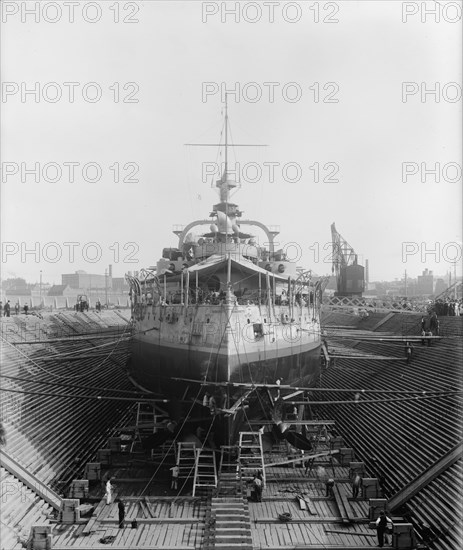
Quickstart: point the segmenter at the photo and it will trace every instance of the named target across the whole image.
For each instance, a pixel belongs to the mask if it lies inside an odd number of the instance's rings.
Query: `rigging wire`
[[[132,390],[127,390],[105,387],[97,387],[85,385],[73,384],[62,382],[48,381],[38,380],[34,378],[26,378],[15,376],[0,374],[0,378],[10,379],[12,380],[26,382],[32,382],[38,384],[55,386],[59,386],[82,389],[93,390],[99,392],[103,392],[107,391],[112,392],[119,392],[122,394],[128,394],[136,396],[139,396],[141,392]],[[151,393],[148,393],[144,395],[151,395]],[[154,395],[154,391],[152,394]]]
[[[155,402],[167,403],[171,401],[168,399],[154,398],[126,397],[98,395],[91,395],[87,394],[81,395],[77,394],[57,393],[52,393],[30,390],[21,390],[2,387],[0,391],[6,392],[10,392],[28,395],[39,395],[48,397],[61,398],[79,399],[102,400],[100,401],[109,400],[117,401],[138,402],[146,402],[150,403]]]
[[[96,369],[101,367],[115,352],[124,337],[129,325],[126,325],[120,337],[115,343],[111,342],[114,346],[106,357],[97,365],[92,365],[92,369]],[[9,342],[4,336],[0,336],[2,340],[8,344],[11,347],[18,353],[30,361],[39,369],[47,374],[51,374],[43,367],[36,362],[36,361],[16,347],[13,343]],[[84,337],[83,341],[87,340]],[[56,373],[53,374],[57,377]]]
[[[420,394],[443,393],[459,393],[459,390],[389,390],[383,389],[379,390],[369,389],[343,388],[330,388],[308,387],[293,386],[289,385],[244,383],[230,382],[219,382],[214,384],[219,386],[244,387],[267,388],[274,388],[284,390],[318,392],[346,392],[350,393],[354,392],[365,393],[400,394]],[[197,383],[204,385],[202,381],[191,379],[175,378],[173,379]]]

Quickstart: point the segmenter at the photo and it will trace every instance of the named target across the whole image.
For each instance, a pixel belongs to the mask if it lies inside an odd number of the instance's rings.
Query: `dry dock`
[[[0,450],[1,512],[1,550],[38,549],[42,550],[91,549],[278,549],[312,548],[363,549],[377,546],[376,532],[371,523],[385,500],[411,503],[409,518],[405,518],[397,505],[391,514],[397,526],[433,519],[434,550],[458,549],[461,538],[461,510],[458,506],[462,478],[461,427],[461,319],[441,319],[442,335],[429,346],[420,343],[420,316],[386,315],[359,321],[337,314],[326,327],[331,339],[327,346],[330,362],[324,370],[317,398],[326,400],[328,390],[330,405],[314,406],[320,416],[307,422],[314,448],[304,455],[281,440],[265,453],[254,431],[254,444],[247,444],[244,435],[237,448],[212,451],[197,446],[192,459],[187,445],[168,442],[152,452],[144,451],[134,435],[138,405],[145,397],[128,379],[126,365],[129,356],[130,328],[128,311],[108,311],[100,313],[52,313],[41,318],[20,316],[1,320],[2,335],[1,412],[7,439]],[[256,468],[264,471],[264,486],[261,502],[254,501],[249,480]],[[352,474],[360,468],[369,488],[357,498],[352,498]],[[171,489],[170,469],[179,458],[183,467],[177,489]],[[414,358],[409,366],[402,351],[404,338],[415,341]],[[115,489],[111,504],[105,502],[105,482],[112,476]],[[119,529],[117,497],[125,503],[125,525]],[[372,457],[377,459],[386,475],[385,486],[378,481]],[[353,399],[358,387],[374,393],[369,398]],[[375,432],[379,418],[388,419],[382,432]],[[416,544],[400,546],[398,534],[394,540],[395,548],[417,548]],[[333,491],[327,495],[326,479],[335,479]],[[247,429],[257,431],[259,425],[251,423]]]

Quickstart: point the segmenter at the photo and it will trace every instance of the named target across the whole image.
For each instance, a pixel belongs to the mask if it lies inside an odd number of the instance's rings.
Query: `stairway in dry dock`
[[[211,517],[212,521],[209,544],[203,548],[217,549],[229,549],[238,548],[246,550],[252,550],[251,528],[248,504],[242,497],[217,496],[212,498],[211,507]]]
[[[230,458],[230,452],[233,448],[222,448],[222,452],[218,477],[218,485],[217,496],[212,497],[209,520],[207,525],[202,548],[206,550],[230,549],[237,548],[245,550],[252,550],[251,528],[249,511],[246,491],[238,473],[236,460]]]

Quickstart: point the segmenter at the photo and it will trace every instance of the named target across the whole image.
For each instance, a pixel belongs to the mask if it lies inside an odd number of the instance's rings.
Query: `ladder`
[[[196,444],[193,442],[179,442],[178,445],[177,461],[177,465],[179,468],[179,479],[187,479],[193,476],[195,472],[196,464]]]
[[[156,406],[154,403],[140,402],[136,402],[136,415],[134,436],[131,445],[130,452],[134,451],[137,444],[141,444],[141,434],[149,435],[155,433],[156,433],[158,424],[161,418],[166,416],[156,412]],[[151,451],[152,459],[154,449]]]
[[[195,497],[196,489],[205,488],[217,488],[217,477],[215,453],[212,449],[207,449],[201,448],[196,450],[196,456],[194,473],[193,488],[192,496]]]
[[[266,483],[266,477],[262,445],[262,435],[260,431],[256,432],[239,432],[239,438],[237,471],[242,480],[245,481],[251,480],[256,472],[260,470],[262,474],[263,483],[264,487]]]

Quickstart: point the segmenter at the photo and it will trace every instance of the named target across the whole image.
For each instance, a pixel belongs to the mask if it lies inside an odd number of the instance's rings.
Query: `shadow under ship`
[[[197,403],[199,412],[192,415],[212,416],[202,405],[205,393],[212,398],[210,409],[216,423],[215,430],[222,444],[232,444],[246,413],[243,406],[251,401],[253,390],[266,385],[285,384],[306,386],[312,383],[320,372],[321,337],[320,310],[325,280],[313,278],[311,272],[303,270],[287,258],[283,250],[275,250],[274,241],[278,232],[255,220],[244,220],[238,206],[230,200],[231,193],[239,186],[227,172],[228,116],[225,108],[225,144],[217,144],[226,149],[223,175],[216,185],[220,194],[220,202],[214,205],[209,219],[196,220],[176,232],[178,244],[177,248],[165,248],[156,266],[141,271],[136,277],[126,276],[129,282],[134,326],[130,373],[138,385],[170,401],[165,407],[172,419],[179,420],[192,413],[192,403]],[[253,234],[243,231],[254,227],[262,230],[266,237],[265,245],[261,247]],[[192,230],[199,227],[204,230],[198,234]]]

